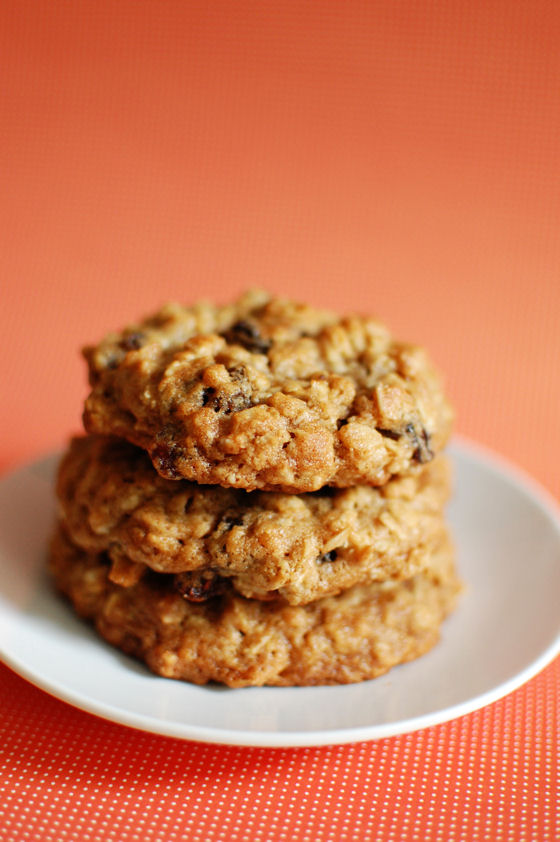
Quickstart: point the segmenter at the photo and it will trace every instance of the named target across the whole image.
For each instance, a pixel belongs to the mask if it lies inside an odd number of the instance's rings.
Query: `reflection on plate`
[[[0,558],[4,575],[0,584],[0,657],[15,671],[49,693],[77,707],[121,724],[180,738],[236,745],[293,746],[341,743],[385,737],[440,723],[474,710],[505,695],[532,677],[560,652],[560,514],[553,501],[527,477],[475,446],[459,441],[452,445],[456,492],[448,512],[458,549],[458,567],[468,587],[456,611],[444,624],[441,642],[428,654],[373,681],[339,687],[226,689],[217,687],[199,687],[154,676],[144,666],[108,646],[52,592],[44,572],[45,548],[54,518],[52,481],[56,457],[22,469],[0,482]]]

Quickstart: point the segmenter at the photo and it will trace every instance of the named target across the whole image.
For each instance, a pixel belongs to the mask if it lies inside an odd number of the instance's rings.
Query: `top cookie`
[[[89,432],[118,435],[147,450],[157,471],[164,477],[245,489],[301,493],[327,486],[382,485],[393,475],[406,473],[415,465],[429,461],[448,442],[453,416],[439,377],[423,349],[397,341],[376,319],[336,314],[251,291],[232,304],[219,307],[202,301],[188,308],[172,303],[138,324],[107,336],[98,346],[84,349],[92,389],[85,406],[84,425]]]

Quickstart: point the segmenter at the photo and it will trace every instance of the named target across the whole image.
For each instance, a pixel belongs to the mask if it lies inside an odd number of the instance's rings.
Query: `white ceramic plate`
[[[478,447],[457,440],[451,448],[456,470],[456,493],[448,512],[458,549],[458,565],[467,588],[456,612],[445,622],[441,642],[428,654],[373,681],[339,687],[230,689],[196,686],[156,677],[140,664],[108,646],[52,592],[44,572],[45,548],[54,518],[52,480],[56,457],[19,470],[0,482],[0,657],[15,671],[44,690],[77,707],[121,724],[173,737],[228,744],[268,746],[293,746],[341,743],[385,737],[440,723],[477,709],[509,693],[541,670],[560,650],[560,513],[552,499],[529,478]]]

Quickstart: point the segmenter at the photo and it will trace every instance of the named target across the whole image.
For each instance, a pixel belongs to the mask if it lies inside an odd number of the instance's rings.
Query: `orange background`
[[[197,2],[170,0],[100,0],[85,3],[4,0],[0,7],[0,71],[2,82],[0,164],[3,175],[0,264],[4,295],[0,315],[2,390],[0,467],[5,470],[63,444],[78,427],[86,385],[79,347],[170,300],[228,299],[250,285],[336,308],[377,313],[402,337],[426,344],[444,372],[458,413],[457,430],[502,452],[560,497],[560,235],[560,7],[551,0],[440,2]],[[489,818],[494,832],[513,827],[517,835],[492,838],[553,839],[556,819],[559,662],[506,701],[449,726],[360,748],[362,760],[388,752],[385,772],[360,784],[372,798],[381,782],[393,808],[393,821],[377,819],[362,836],[329,836],[337,810],[353,810],[352,782],[360,769],[355,748],[337,748],[328,765],[340,788],[306,819],[310,839],[405,838],[418,821],[419,839],[467,839],[452,822],[441,837],[420,810],[421,789],[404,810],[399,780],[408,768],[404,746],[420,761],[415,774],[460,776],[458,811],[476,828],[476,811]],[[164,745],[184,760],[185,746],[102,723],[46,697],[2,669],[17,729],[33,727],[44,708],[67,736],[70,753],[84,730],[95,740],[121,733],[157,754]],[[256,814],[276,839],[264,807],[290,784],[289,765],[301,752],[289,753],[256,801]],[[249,838],[250,810],[234,835],[222,836],[201,813],[194,839]],[[215,815],[236,801],[235,790],[207,772]],[[253,751],[194,747],[206,761],[244,764]],[[500,786],[473,794],[474,779],[509,757]],[[104,804],[82,781],[90,822],[100,822]],[[36,802],[36,839],[50,839],[46,802]],[[306,753],[308,781],[326,759],[322,749]],[[261,751],[255,768],[271,770],[279,754]],[[101,793],[110,784],[90,766],[89,773]],[[301,795],[293,805],[293,818],[312,804]],[[137,785],[121,773],[130,806]],[[180,822],[177,807],[166,801],[167,819]],[[41,787],[51,786],[54,772],[44,769]],[[455,794],[444,789],[437,795],[444,807]],[[167,839],[160,824],[148,839]],[[446,749],[429,754],[430,739]],[[67,833],[78,833],[68,817]]]

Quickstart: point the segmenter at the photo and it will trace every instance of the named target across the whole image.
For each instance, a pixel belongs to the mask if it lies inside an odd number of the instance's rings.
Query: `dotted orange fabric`
[[[3,839],[87,842],[98,839],[163,841],[189,839],[198,842],[271,839],[334,842],[341,840],[476,840],[555,840],[560,834],[557,793],[558,744],[552,733],[558,725],[560,668],[557,661],[535,679],[500,702],[451,723],[404,736],[350,746],[290,749],[252,749],[184,743],[127,729],[78,712],[36,690],[2,668],[0,678],[5,700],[1,734],[5,767],[0,784]]]
[[[48,0],[8,0],[0,5],[1,142],[0,261],[3,295],[0,311],[2,406],[0,417],[0,467],[3,471],[61,446],[79,426],[86,383],[79,347],[172,299],[189,302],[202,296],[224,301],[251,285],[341,310],[376,312],[399,336],[424,343],[444,371],[457,412],[457,430],[509,457],[560,498],[560,316],[560,5],[550,1],[355,2],[130,0],[65,3]],[[307,749],[252,749],[188,743],[128,729],[71,708],[0,666],[0,842],[155,842],[233,840],[510,842],[551,842],[560,838],[558,770],[560,663],[558,659],[522,688],[483,710],[425,731],[375,742]],[[22,531],[33,513],[22,512]]]

